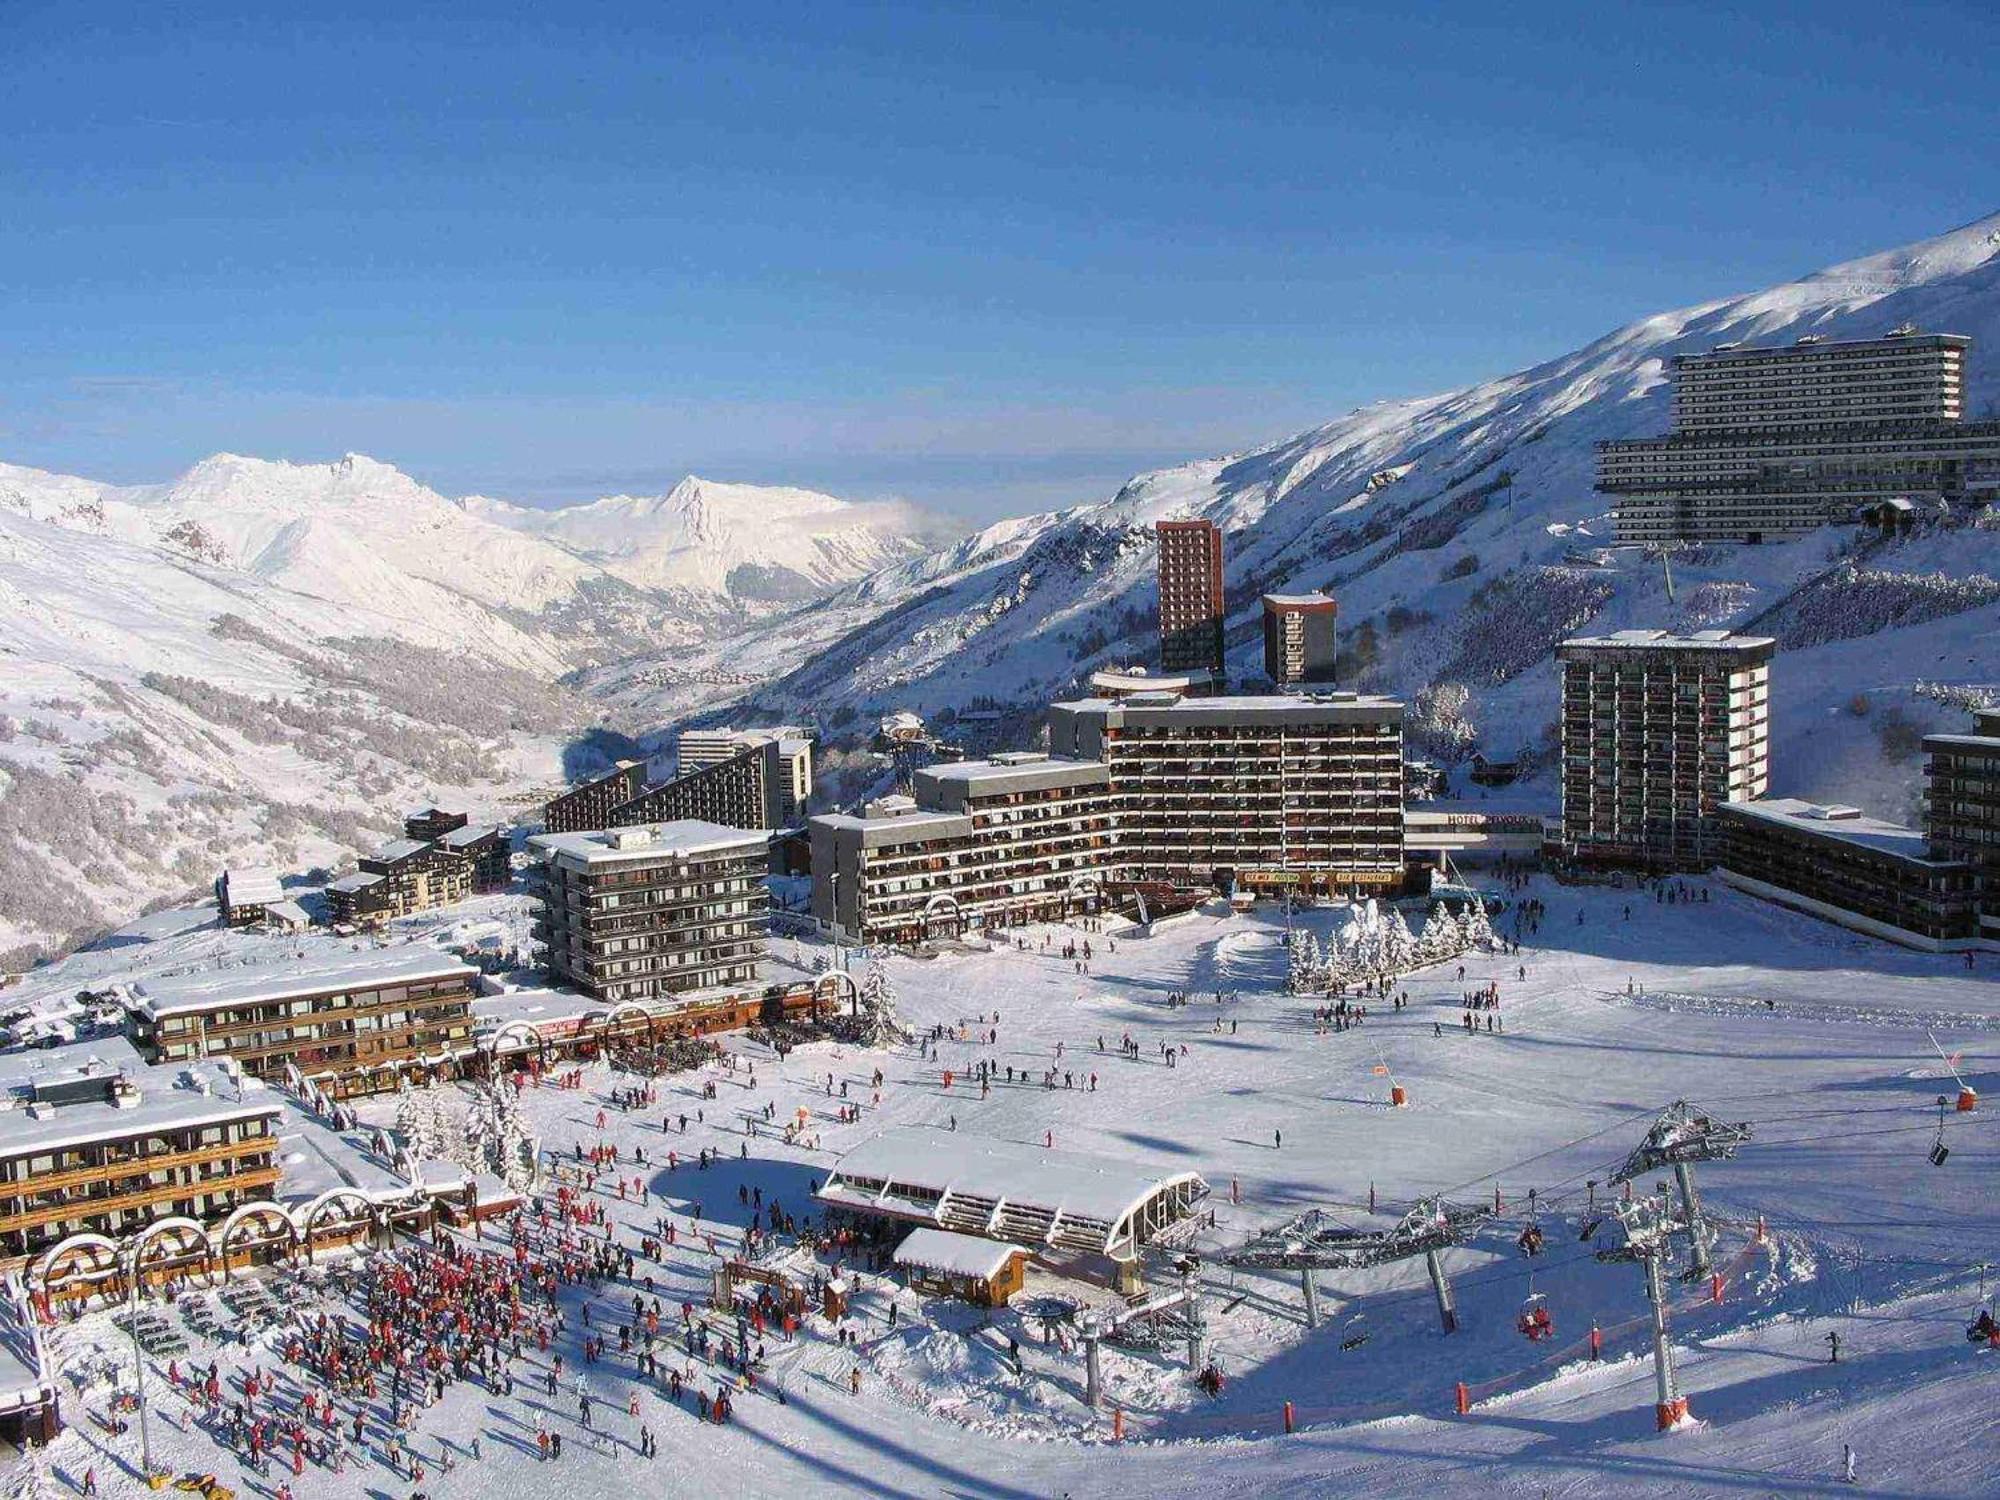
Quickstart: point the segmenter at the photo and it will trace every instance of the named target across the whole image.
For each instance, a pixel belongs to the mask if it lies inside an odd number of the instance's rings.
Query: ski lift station
[[[1191,1170],[1157,1174],[1122,1161],[926,1127],[901,1127],[881,1132],[845,1155],[815,1195],[826,1207],[864,1216],[881,1217],[1029,1247],[1038,1255],[1075,1262],[1071,1269],[1109,1280],[1123,1290],[1137,1287],[1139,1251],[1172,1225],[1188,1220],[1210,1191],[1204,1180]]]

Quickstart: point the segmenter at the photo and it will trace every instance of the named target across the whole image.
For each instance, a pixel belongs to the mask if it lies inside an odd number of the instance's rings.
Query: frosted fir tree
[[[1295,995],[1317,993],[1325,984],[1326,963],[1312,934],[1303,928],[1294,928],[1288,936],[1286,946],[1288,992]]]
[[[1385,968],[1391,972],[1401,972],[1415,966],[1416,941],[1401,913],[1391,909],[1381,920],[1381,948]]]
[[[1440,905],[1431,910],[1416,943],[1415,964],[1420,965],[1442,962],[1454,957],[1464,949],[1463,933],[1455,916],[1446,908]]]
[[[1348,966],[1357,974],[1365,976],[1381,973],[1385,965],[1383,922],[1376,903],[1372,898],[1356,909],[1358,916],[1350,926],[1352,941],[1347,953]]]
[[[479,1156],[477,1169],[491,1173],[516,1190],[532,1188],[539,1174],[539,1142],[529,1129],[515,1093],[504,1084],[496,1084],[481,1092],[472,1111]]]
[[[393,1129],[400,1143],[398,1154],[406,1174],[413,1175],[418,1162],[443,1155],[444,1131],[440,1117],[438,1093],[434,1087],[418,1087],[406,1090],[399,1098]]]
[[[887,1046],[904,1038],[905,1032],[900,1022],[897,995],[885,965],[878,959],[871,959],[863,973],[858,989],[857,1000],[862,1044],[870,1046]]]
[[[1489,950],[1494,946],[1495,936],[1482,899],[1476,896],[1469,903],[1461,920],[1461,924],[1468,946]]]

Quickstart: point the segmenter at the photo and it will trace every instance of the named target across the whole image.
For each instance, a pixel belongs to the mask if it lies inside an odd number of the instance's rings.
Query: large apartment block
[[[545,804],[543,823],[546,833],[560,833],[607,828],[613,810],[637,797],[646,787],[645,762],[624,760],[609,771],[576,786]]]
[[[1786,797],[1725,804],[1720,810],[1722,878],[1764,898],[1906,946],[1938,951],[1970,946],[1975,936],[1971,868],[1962,860],[1939,857],[1919,831],[1866,816],[1851,806],[1814,804]]]
[[[1972,733],[1928,735],[1922,743],[1929,757],[1924,805],[1924,829],[1935,857],[1965,861],[1973,880],[1979,934],[1988,945],[2000,946],[2000,709],[1978,713]]]
[[[1567,640],[1557,649],[1562,681],[1562,843],[1566,855],[1581,862],[1664,870],[1700,870],[1712,866],[1722,851],[1715,815],[1723,803],[1760,798],[1768,788],[1769,666],[1776,642],[1713,629],[1679,637],[1660,630],[1623,630],[1607,636]]]
[[[970,928],[1068,917],[1097,911],[1111,845],[1108,769],[1102,764],[1020,752],[977,762],[946,763],[917,771],[913,797],[878,798],[857,815],[822,815],[812,819],[813,914],[822,925],[864,941],[909,942],[960,935]]]
[[[1668,436],[1603,442],[1597,447],[1599,491],[1612,498],[1619,541],[1758,541],[1795,535],[1822,525],[1854,519],[1863,509],[1888,501],[1913,502],[1920,509],[1946,515],[1990,503],[2000,491],[2000,422],[1964,423],[1964,373],[1970,339],[1900,330],[1884,338],[1831,342],[1810,336],[1783,346],[1721,345],[1706,353],[1676,356],[1671,364],[1673,429]]]
[[[1250,696],[1190,699],[1168,694],[1063,703],[1050,707],[1051,752],[1107,767],[1114,836],[1110,875],[1122,881],[1339,894],[1396,887],[1403,878],[1402,703],[1388,698],[1338,692],[1300,696]]]
[[[552,978],[614,1003],[755,983],[765,946],[767,835],[694,820],[535,837],[530,844],[540,855],[541,912],[534,929]]]
[[[703,821],[746,830],[765,830],[786,825],[792,777],[776,739],[751,744],[722,759],[711,761],[649,788],[609,811],[607,827],[622,827],[688,820]]]
[[[1337,601],[1321,592],[1299,595],[1266,594],[1262,599],[1265,669],[1272,682],[1284,688],[1330,684],[1335,682]]]
[[[109,1036],[53,1049],[15,1053],[0,1060],[0,1264],[35,1255],[74,1233],[90,1232],[117,1239],[168,1215],[211,1221],[250,1201],[268,1199],[278,1179],[279,1101],[209,1061],[173,1068],[147,1067],[126,1039]]]
[[[1223,578],[1223,539],[1219,527],[1205,519],[1157,522],[1160,669],[1165,673],[1206,672],[1219,679],[1223,673],[1225,598]]]
[[[789,826],[802,820],[813,789],[813,735],[805,728],[790,725],[758,728],[685,730],[677,740],[678,775],[683,776],[771,744],[780,769],[774,779],[773,814],[764,824],[743,826]]]
[[[470,1047],[470,1002],[476,990],[477,969],[462,960],[427,946],[405,945],[314,961],[258,964],[150,978],[132,986],[126,1005],[134,1042],[149,1062],[172,1064],[228,1056],[258,1079],[283,1081],[287,1063],[335,1097],[396,1088],[403,1074],[442,1065]]]

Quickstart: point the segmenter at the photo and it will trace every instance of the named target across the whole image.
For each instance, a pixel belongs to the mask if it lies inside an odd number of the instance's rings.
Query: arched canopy
[[[1155,1173],[1133,1163],[923,1127],[887,1129],[846,1154],[816,1195],[827,1205],[923,1223],[963,1233],[1127,1260],[1168,1225],[1188,1217],[1209,1192],[1205,1181],[1192,1171]]]
[[[217,1254],[227,1257],[232,1240],[243,1225],[252,1225],[250,1242],[253,1246],[264,1245],[281,1240],[289,1245],[296,1242],[303,1234],[298,1221],[282,1206],[267,1200],[242,1204],[225,1219],[214,1235]]]
[[[538,1029],[530,1022],[517,1019],[504,1024],[488,1037],[484,1045],[490,1054],[496,1055],[503,1050],[538,1049],[542,1044],[542,1038]],[[510,1038],[519,1043],[518,1047],[508,1048],[506,1044]]]
[[[111,1279],[118,1271],[119,1248],[114,1241],[98,1233],[82,1231],[63,1238],[29,1265],[28,1282],[46,1292],[55,1290],[75,1280],[83,1280],[94,1284]],[[70,1261],[87,1254],[89,1258],[87,1266],[70,1269]]]

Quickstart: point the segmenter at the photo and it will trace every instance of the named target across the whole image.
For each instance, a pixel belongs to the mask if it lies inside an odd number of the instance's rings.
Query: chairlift
[[[1517,1330],[1531,1342],[1540,1342],[1553,1337],[1555,1330],[1555,1325],[1544,1294],[1531,1291],[1523,1303],[1517,1317]]]
[[[1946,1096],[1940,1095],[1937,1100],[1939,1111],[1939,1118],[1933,1143],[1928,1153],[1928,1159],[1933,1167],[1942,1167],[1946,1162],[1950,1154],[1950,1149],[1944,1142],[1944,1122],[1948,1101]]]

